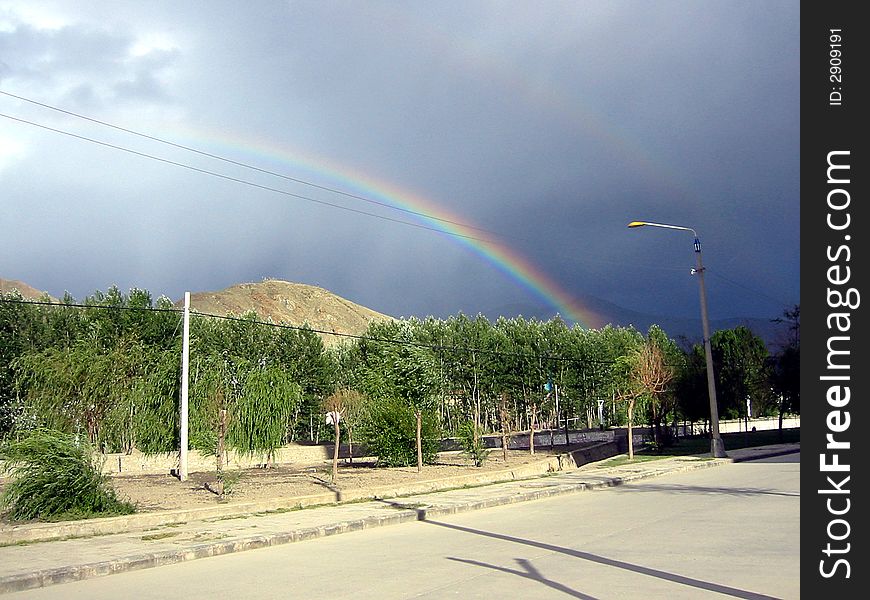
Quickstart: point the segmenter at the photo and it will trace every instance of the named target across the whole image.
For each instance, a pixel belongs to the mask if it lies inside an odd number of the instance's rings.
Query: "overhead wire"
[[[291,176],[205,151],[192,147],[111,123],[25,97],[0,90],[0,94],[71,116],[136,136],[190,152],[216,160],[280,178],[289,181],[393,210],[428,219],[496,235],[495,232],[476,226],[379,201],[363,196]]]
[[[715,271],[705,270],[705,274],[710,274],[730,284],[745,290],[776,303],[782,307],[790,306],[794,303],[783,302],[782,299],[776,298],[758,290],[732,280],[720,274]]]
[[[191,311],[191,316],[211,318],[289,330],[302,331],[348,339],[416,347],[436,351],[475,353],[506,357],[542,359],[583,364],[614,364],[615,361],[569,357],[549,354],[536,354],[512,352],[467,346],[432,344],[405,339],[372,337],[367,335],[336,332],[317,329],[306,325],[301,326],[230,315],[220,315],[195,311]],[[86,309],[121,310],[182,314],[184,310],[180,308],[132,307],[128,306],[72,303],[8,298],[0,296],[0,304],[18,304]]]
[[[0,94],[63,114],[199,155],[317,189],[433,221],[497,236],[501,239],[520,239],[513,236],[507,237],[492,230],[375,200],[332,187],[319,184],[222,156],[125,127],[9,92],[0,89]],[[395,219],[294,193],[208,170],[99,140],[11,115],[0,113],[1,117],[110,148],[237,183],[359,214],[467,240],[499,245],[500,241],[496,239],[442,229],[399,219]],[[575,261],[590,264],[614,264],[625,266],[622,262],[599,258],[591,259],[585,255],[571,257]],[[637,268],[663,270],[679,270],[683,267],[655,265],[641,265],[633,263]]]
[[[353,213],[434,232],[445,235],[488,243],[497,243],[493,240],[432,227],[421,224],[394,218],[318,199],[228,175],[139,151],[129,148],[71,132],[0,112],[0,117],[4,118],[109,148],[210,176],[259,189],[287,196]]]

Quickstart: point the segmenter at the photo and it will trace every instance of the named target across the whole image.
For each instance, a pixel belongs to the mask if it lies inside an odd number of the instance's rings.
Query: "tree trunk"
[[[633,400],[629,402],[628,409],[628,445],[629,459],[632,460],[634,455],[633,448],[633,418],[634,402]]]
[[[536,408],[533,404],[531,407],[530,422],[530,432],[529,436],[530,452],[531,456],[535,454],[534,441],[534,436],[536,421]]]
[[[568,414],[566,411],[565,416],[565,425],[564,429],[565,439],[565,443],[566,447],[570,445],[569,434],[568,418]]]
[[[419,410],[416,414],[416,435],[417,457],[417,462],[418,472],[422,471],[423,460],[422,453],[422,438],[421,434],[422,426],[422,414]]]
[[[499,409],[501,425],[501,432],[503,455],[504,462],[507,462],[507,426],[508,428],[507,419],[507,414],[505,394],[502,394],[500,398]]]
[[[779,403],[779,441],[782,442],[782,418],[785,411],[785,398],[783,401]]]
[[[340,447],[340,425],[337,418],[334,418],[334,424],[335,438],[333,458],[332,474],[331,481],[334,483],[337,477],[338,462]]]
[[[226,409],[221,409],[219,413],[219,427],[217,445],[216,468],[216,488],[215,492],[222,498],[224,494],[224,478],[223,473],[225,446],[227,412]]]
[[[479,402],[475,402],[474,412],[473,417],[473,441],[476,446],[479,440],[480,422],[480,410]]]

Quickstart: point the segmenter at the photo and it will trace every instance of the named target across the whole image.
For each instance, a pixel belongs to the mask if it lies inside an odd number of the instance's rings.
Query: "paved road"
[[[118,598],[326,598],[333,600],[344,598],[602,598],[799,598],[799,454],[664,476],[614,488],[468,513],[438,520],[413,523],[166,566],[5,595],[9,598],[113,599]]]

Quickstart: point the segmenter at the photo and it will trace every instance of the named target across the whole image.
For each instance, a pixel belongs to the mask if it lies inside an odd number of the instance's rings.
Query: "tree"
[[[633,445],[633,436],[634,412],[636,404],[639,400],[647,399],[652,402],[656,402],[658,397],[667,391],[669,384],[673,377],[673,369],[665,363],[664,356],[655,339],[649,337],[642,345],[632,352],[618,360],[619,367],[622,371],[623,377],[618,393],[618,398],[627,405],[628,419],[628,436],[629,458],[633,459],[634,454]]]
[[[102,450],[122,450],[130,452],[134,446],[135,389],[157,357],[148,354],[138,340],[126,337],[117,340],[116,345],[104,349],[96,338],[78,340],[72,347],[63,350],[54,348],[41,352],[27,353],[15,361],[15,368],[18,373],[17,384],[25,399],[25,409],[39,425],[75,434],[85,434],[89,442]]]
[[[323,408],[326,413],[326,422],[334,426],[334,434],[335,438],[331,481],[335,482],[337,476],[339,452],[341,435],[341,423],[346,421],[348,416],[359,412],[363,403],[363,396],[354,390],[340,389],[326,398],[323,404]],[[349,449],[352,455],[352,441]]]
[[[507,463],[508,453],[509,419],[508,400],[507,394],[503,392],[499,397],[499,415],[501,434],[501,444],[503,452],[503,460]]]
[[[711,346],[717,374],[717,391],[724,414],[734,418],[748,418],[753,405],[757,407],[756,412],[763,407],[768,393],[766,363],[769,354],[763,340],[745,326],[739,326],[735,328],[717,331],[711,337]]]
[[[650,394],[647,407],[653,431],[655,445],[658,449],[669,443],[669,439],[664,436],[662,425],[667,416],[676,406],[676,397],[672,386],[668,385],[660,393]],[[661,351],[664,367],[670,371],[671,380],[682,369],[684,356],[674,341],[668,338],[664,331],[658,325],[653,325],[648,329],[647,339]]]
[[[418,471],[422,470],[424,459],[422,440],[424,413],[436,407],[440,385],[439,368],[429,348],[423,346],[414,339],[415,322],[371,324],[365,337],[357,342],[356,354],[362,373],[356,380],[373,405],[368,412],[365,435],[370,442],[382,437],[375,426],[375,421],[388,422],[391,418],[402,422],[405,416],[395,405],[396,401],[405,407],[413,414],[415,423],[415,442]],[[397,439],[401,438],[402,425],[398,422],[386,424],[391,429],[395,429]],[[427,452],[426,461],[431,460]]]
[[[422,471],[423,462],[422,443],[422,420],[424,411],[433,407],[438,381],[435,366],[430,356],[418,347],[409,345],[394,346],[389,354],[388,363],[391,376],[391,386],[395,392],[395,396],[401,399],[413,410],[416,420],[416,444],[418,473]]]
[[[789,332],[786,342],[777,354],[770,359],[770,373],[771,383],[778,407],[779,427],[780,433],[782,429],[783,417],[786,412],[800,413],[800,305],[795,305],[792,310],[783,310],[783,318],[774,319],[774,322],[787,323]]]
[[[706,360],[703,347],[699,345],[694,345],[684,352],[683,358],[680,362],[683,366],[675,380],[674,387],[679,409],[684,419],[687,419],[692,422],[701,421],[707,422],[710,417],[710,408],[708,386],[706,375]]]

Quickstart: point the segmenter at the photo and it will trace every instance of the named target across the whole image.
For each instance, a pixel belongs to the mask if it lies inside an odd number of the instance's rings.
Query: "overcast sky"
[[[700,234],[712,317],[774,317],[799,300],[799,1],[460,1],[188,1],[184,2],[0,0],[0,97],[0,276],[80,299],[97,289],[139,287],[172,297],[271,277],[320,286],[391,316],[563,312],[567,298],[581,307],[600,299],[640,312],[691,317],[698,315],[698,285],[689,272],[695,261],[690,233],[625,226],[636,219],[689,226]],[[197,154],[40,106],[21,97],[298,180],[294,181]],[[178,163],[160,162],[120,148]]]

